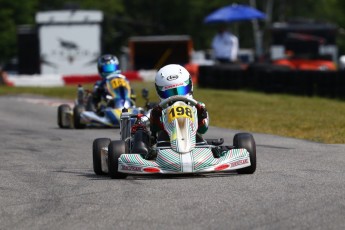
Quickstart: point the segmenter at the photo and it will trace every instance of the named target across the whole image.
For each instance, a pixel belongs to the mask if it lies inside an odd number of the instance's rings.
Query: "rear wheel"
[[[93,145],[93,168],[96,175],[103,175],[105,174],[103,170],[102,169],[102,156],[101,152],[102,148],[107,147],[108,147],[109,144],[111,140],[108,138],[98,138],[94,140]]]
[[[85,109],[83,105],[76,105],[73,110],[73,115],[74,127],[77,129],[83,129],[87,126],[85,124],[81,123],[81,113],[86,110]]]
[[[127,177],[127,174],[119,172],[118,171],[118,160],[122,153],[123,154],[124,154],[126,149],[125,142],[121,140],[117,140],[117,141],[111,141],[108,147],[108,166],[109,174],[112,179],[123,179]]]
[[[71,107],[67,104],[63,104],[58,107],[58,113],[57,122],[59,127],[62,128],[69,128],[71,126],[70,121],[68,118],[68,114],[71,110]]]
[[[250,158],[251,166],[244,168],[236,170],[238,174],[252,174],[255,172],[256,168],[256,145],[253,136],[249,133],[239,133],[235,135],[233,140],[233,144],[235,147],[236,148],[244,148],[249,152]]]

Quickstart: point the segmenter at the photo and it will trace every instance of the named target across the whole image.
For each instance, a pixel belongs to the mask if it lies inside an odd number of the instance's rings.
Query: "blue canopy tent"
[[[232,22],[249,20],[258,19],[265,19],[266,15],[262,12],[252,7],[246,5],[232,4],[233,5],[226,6],[219,9],[210,14],[204,19],[204,23],[225,23]]]
[[[262,50],[262,46],[261,31],[259,30],[259,26],[256,19],[266,19],[266,14],[250,6],[246,5],[236,4],[232,4],[221,8],[213,12],[204,18],[204,24],[221,23],[229,23],[241,21],[247,21],[252,20],[253,24],[253,28],[255,40],[256,51],[257,55],[261,56]]]

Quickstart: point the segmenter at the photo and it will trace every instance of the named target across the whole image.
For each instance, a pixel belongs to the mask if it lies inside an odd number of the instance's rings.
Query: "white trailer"
[[[103,20],[103,14],[101,11],[91,10],[64,10],[60,11],[54,11],[38,12],[36,15],[36,22],[38,25],[38,33],[40,54],[41,74],[61,74],[65,75],[94,74],[98,73],[96,65],[97,59],[101,53],[101,23]]]

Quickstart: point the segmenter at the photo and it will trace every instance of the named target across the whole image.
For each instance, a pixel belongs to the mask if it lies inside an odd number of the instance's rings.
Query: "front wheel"
[[[71,112],[71,107],[67,104],[63,104],[58,107],[58,109],[57,122],[59,127],[62,128],[67,128],[71,127],[71,121],[69,120],[68,113]]]
[[[233,144],[235,147],[236,148],[245,148],[249,153],[251,165],[245,168],[240,169],[236,170],[238,174],[252,174],[255,172],[256,168],[256,145],[253,136],[249,133],[239,133],[235,135],[233,140]]]
[[[108,168],[109,174],[112,179],[123,179],[127,177],[127,174],[119,172],[118,171],[118,160],[122,153],[123,154],[124,154],[126,149],[125,142],[121,140],[117,140],[117,141],[111,141],[108,147]]]
[[[81,113],[86,110],[85,109],[83,105],[76,105],[73,110],[73,115],[74,127],[77,129],[83,129],[87,126],[85,124],[81,123]]]
[[[108,138],[98,138],[94,140],[93,145],[93,168],[96,175],[103,175],[105,174],[103,170],[102,169],[102,149],[108,146],[111,140]]]

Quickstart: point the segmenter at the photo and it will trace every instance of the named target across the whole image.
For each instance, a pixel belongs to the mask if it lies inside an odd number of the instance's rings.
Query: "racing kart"
[[[240,174],[253,174],[256,169],[256,147],[254,139],[252,135],[248,133],[237,133],[234,137],[232,146],[223,145],[224,141],[222,138],[216,139],[205,139],[197,133],[198,123],[197,111],[194,106],[198,103],[193,99],[182,96],[174,96],[160,102],[160,106],[163,108],[162,115],[162,121],[165,130],[158,134],[156,142],[152,142],[146,123],[147,117],[142,114],[132,114],[126,111],[122,112],[120,128],[121,140],[116,140],[112,141],[108,138],[98,138],[93,141],[93,166],[94,172],[98,175],[108,174],[111,178],[116,179],[126,178],[128,174],[193,174],[215,172],[222,172],[231,171]]]
[[[82,86],[78,85],[78,93],[73,110],[69,104],[63,104],[58,107],[57,121],[60,128],[71,128],[82,129],[88,127],[119,127],[121,114],[124,107],[134,114],[142,113],[146,114],[148,112],[150,104],[147,98],[144,98],[147,100],[145,108],[136,107],[135,102],[130,96],[131,89],[127,79],[116,76],[111,76],[106,79],[107,96],[102,102],[100,108],[96,109],[92,102],[92,95],[90,91],[84,90]],[[144,95],[148,97],[148,94]]]

